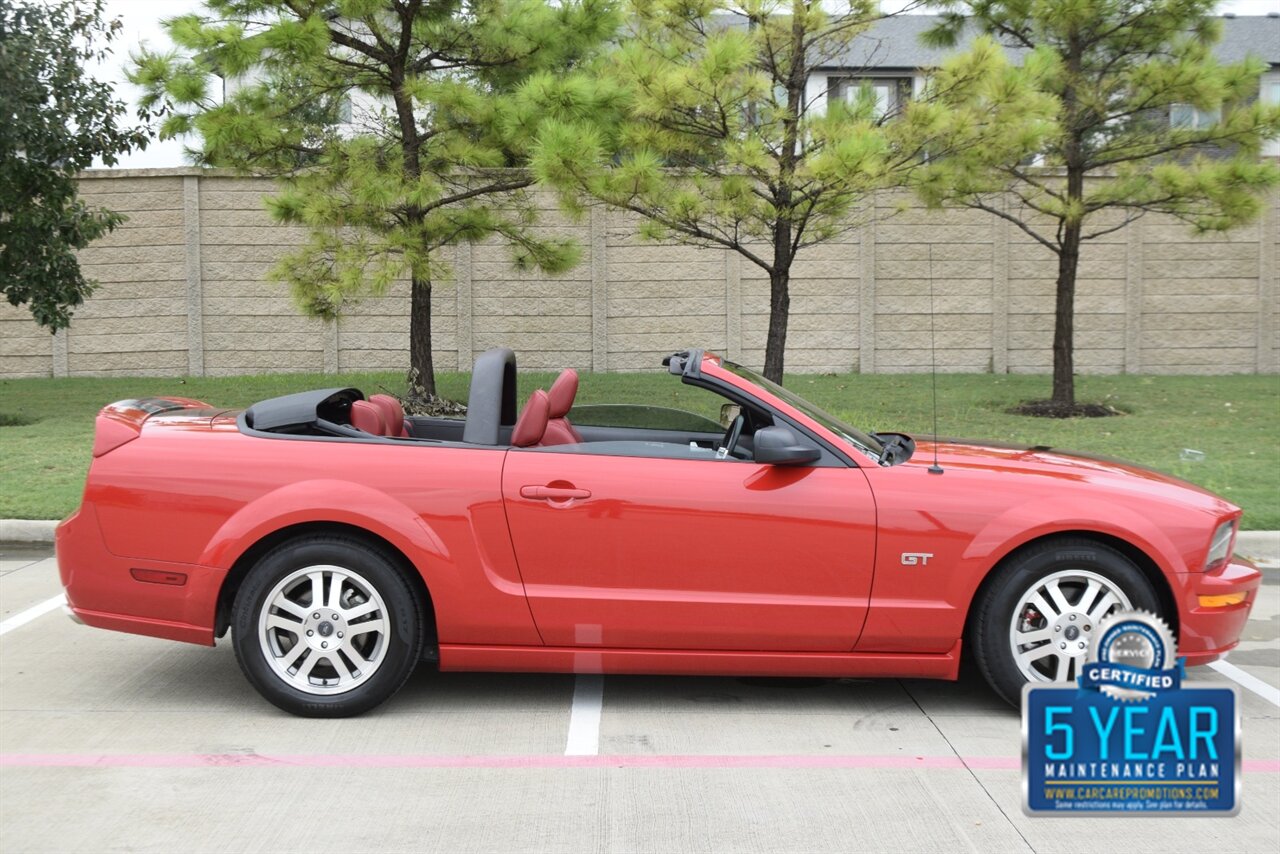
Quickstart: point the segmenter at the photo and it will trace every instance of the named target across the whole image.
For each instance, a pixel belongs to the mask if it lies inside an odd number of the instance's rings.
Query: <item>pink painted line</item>
[[[292,767],[361,768],[477,768],[481,769],[602,768],[673,768],[714,769],[751,768],[792,769],[917,769],[1019,770],[1021,761],[1015,757],[897,756],[893,755],[655,755],[635,754],[613,755],[470,755],[310,754],[261,755],[257,754],[8,754],[0,754],[0,767],[152,768],[263,767],[286,768]],[[1280,760],[1244,760],[1244,771],[1251,773],[1280,773]]]

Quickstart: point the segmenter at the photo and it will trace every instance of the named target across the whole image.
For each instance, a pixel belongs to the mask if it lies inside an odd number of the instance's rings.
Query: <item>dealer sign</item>
[[[1027,684],[1023,693],[1023,809],[1029,815],[1093,814],[1234,815],[1240,809],[1241,753],[1239,706],[1236,687],[1182,684],[1182,662],[1177,659],[1171,632],[1161,620],[1148,612],[1116,612],[1104,620],[1076,686]]]

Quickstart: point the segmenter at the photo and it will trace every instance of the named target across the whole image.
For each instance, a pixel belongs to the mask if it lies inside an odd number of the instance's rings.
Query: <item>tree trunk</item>
[[[411,287],[410,336],[410,381],[416,376],[416,382],[426,394],[433,396],[437,395],[432,350],[431,311],[431,298],[432,284],[430,280],[414,278]]]
[[[1052,399],[1054,403],[1070,406],[1075,405],[1074,384],[1074,302],[1080,247],[1081,226],[1077,223],[1066,225],[1060,247],[1056,288],[1055,329],[1053,347],[1053,382]]]
[[[1075,406],[1074,383],[1074,301],[1083,226],[1082,218],[1075,216],[1064,221],[1059,245],[1059,259],[1056,287],[1055,328],[1053,348],[1053,381],[1052,400],[1056,405]],[[1066,178],[1066,197],[1069,205],[1082,205],[1084,197],[1084,171],[1070,162],[1076,155],[1077,146],[1072,145],[1068,153],[1069,159]]]
[[[784,363],[789,313],[789,270],[776,268],[770,274],[770,315],[766,343],[765,361],[763,373],[766,378],[782,385],[784,374]]]

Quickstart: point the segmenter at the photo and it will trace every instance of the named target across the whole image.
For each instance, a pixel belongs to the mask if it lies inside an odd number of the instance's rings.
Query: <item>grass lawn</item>
[[[1006,414],[1003,410],[1023,400],[1048,396],[1048,377],[980,374],[938,376],[939,428],[942,435],[1044,444],[1126,458],[1203,485],[1245,508],[1244,528],[1280,530],[1280,376],[1171,377],[1124,376],[1080,378],[1078,399],[1107,402],[1129,414],[1120,418],[1060,420],[1036,419]],[[0,518],[61,518],[76,507],[89,460],[94,414],[112,400],[166,394],[198,398],[220,406],[241,407],[268,397],[311,388],[352,385],[369,392],[403,389],[403,375],[396,372],[334,375],[291,374],[228,378],[79,378],[0,381]],[[930,380],[927,375],[845,375],[789,376],[787,386],[862,429],[928,433],[931,429]],[[658,372],[641,374],[584,374],[578,403],[642,403],[687,407],[700,392],[684,389],[673,376]],[[454,399],[466,399],[468,374],[445,374],[438,377],[441,394]],[[522,391],[549,386],[554,374],[528,372],[521,375]],[[1204,452],[1202,462],[1181,459],[1183,448]]]

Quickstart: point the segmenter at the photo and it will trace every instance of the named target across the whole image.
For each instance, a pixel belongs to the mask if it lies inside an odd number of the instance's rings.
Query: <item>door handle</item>
[[[591,497],[591,492],[585,489],[527,485],[520,488],[520,496],[532,500],[564,501],[578,499],[585,499]]]

